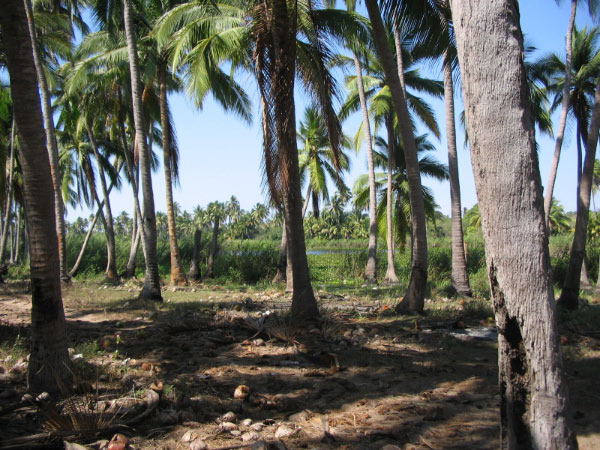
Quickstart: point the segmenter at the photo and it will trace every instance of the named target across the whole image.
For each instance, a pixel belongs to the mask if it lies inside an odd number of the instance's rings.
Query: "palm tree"
[[[140,69],[137,50],[137,45],[133,27],[131,0],[124,0],[124,6],[123,10],[130,70],[132,99],[137,148],[139,153],[144,209],[144,214],[143,218],[144,226],[142,230],[146,269],[146,275],[143,289],[140,294],[140,298],[162,301],[157,256],[157,241],[156,222],[151,174],[151,160],[146,138],[146,123],[143,116],[140,75]]]
[[[193,212],[194,236],[194,244],[193,251],[188,278],[195,281],[199,281],[201,277],[200,259],[201,243],[202,230],[208,219],[208,214],[198,205]]]
[[[557,134],[553,159],[545,194],[544,208],[546,220],[546,226],[549,227],[549,216],[557,170],[559,162],[566,124],[569,107],[570,78],[572,75],[572,54],[573,48],[572,41],[575,24],[575,19],[579,0],[571,0],[571,7],[569,20],[566,37],[566,52],[563,91],[561,103],[561,112]],[[599,10],[599,0],[584,0],[587,4],[590,15],[597,20]]]
[[[211,245],[208,257],[207,265],[207,269],[205,274],[205,278],[214,278],[214,263],[218,247],[218,239],[220,223],[226,216],[226,207],[223,203],[217,202],[212,202],[207,206],[206,213],[207,216],[213,224],[213,229]]]
[[[59,392],[59,385],[70,386],[72,379],[69,356],[67,350],[66,325],[61,295],[60,272],[53,189],[49,158],[45,145],[45,137],[35,64],[32,58],[33,52],[25,8],[22,0],[8,0],[3,4],[0,16],[3,38],[3,46],[11,81],[11,88],[20,146],[19,157],[23,176],[25,205],[26,209],[30,260],[32,303],[31,351],[28,369],[28,389],[34,392]]]
[[[337,188],[341,192],[348,190],[341,177],[341,171],[349,170],[349,159],[343,151],[338,154],[338,168],[335,167],[335,158],[330,146],[325,122],[315,106],[310,106],[305,109],[304,120],[300,122],[297,134],[298,140],[303,146],[299,151],[300,171],[301,175],[308,171],[308,185],[303,208],[303,218],[312,199],[314,216],[318,218],[319,214],[319,197],[326,201],[330,200],[327,185],[327,175],[333,180]],[[344,143],[348,145],[345,138]]]
[[[567,232],[572,229],[571,221],[570,217],[565,213],[564,208],[558,200],[554,199],[552,205],[550,212],[549,229],[551,234],[557,234]]]

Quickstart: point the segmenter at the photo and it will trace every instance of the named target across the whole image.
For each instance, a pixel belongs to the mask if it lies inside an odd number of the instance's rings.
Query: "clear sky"
[[[203,110],[198,110],[182,95],[170,95],[170,102],[176,128],[181,158],[180,163],[180,187],[174,190],[174,199],[183,209],[191,212],[196,205],[205,206],[213,200],[226,201],[234,194],[238,199],[242,208],[248,210],[258,202],[266,202],[262,188],[260,163],[262,139],[260,123],[258,94],[250,77],[244,76],[238,80],[246,89],[251,98],[255,119],[251,125],[244,124],[239,118],[225,113],[210,99],[206,101]],[[568,20],[570,2],[564,0],[558,6],[554,0],[528,0],[520,2],[521,26],[529,42],[539,49],[537,55],[554,52],[565,55],[565,36]],[[568,126],[555,188],[555,195],[569,212],[576,210],[576,160],[574,126]],[[471,208],[477,201],[468,149],[462,146],[464,139],[462,130],[457,124],[458,156],[463,207]],[[445,144],[444,115],[443,100],[431,100],[437,115],[442,133],[440,142],[432,135],[430,139],[437,149],[433,156],[447,164],[447,149]],[[542,184],[546,183],[554,149],[554,140],[538,135],[540,166]],[[444,214],[449,215],[450,209],[449,184],[423,179],[423,183],[433,189],[436,201]],[[124,184],[120,192],[112,192],[111,197],[115,215],[124,210],[131,214],[133,202],[130,186]],[[153,176],[153,183],[156,207],[160,211],[166,211],[165,201],[164,176],[162,166]],[[366,172],[366,158],[364,147],[357,156],[353,155],[351,171],[345,178],[347,185],[351,187],[358,175]],[[354,136],[362,118],[356,114],[343,124],[344,133]],[[577,20],[577,27],[592,26],[587,9],[580,5]],[[302,92],[297,92],[297,120],[301,119],[307,101]],[[91,212],[87,209],[69,209],[67,218],[70,222],[78,216],[88,216]],[[458,93],[456,109],[457,114],[463,109]],[[441,78],[440,71],[432,71],[430,76]],[[553,123],[558,122],[558,112],[553,118]],[[161,161],[162,152],[158,148]]]

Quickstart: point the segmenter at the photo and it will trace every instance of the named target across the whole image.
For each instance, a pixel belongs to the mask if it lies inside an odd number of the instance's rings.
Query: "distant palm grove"
[[[291,295],[291,321],[307,329],[319,325],[320,312],[314,289],[319,283],[398,284],[403,292],[394,309],[397,314],[423,314],[426,297],[483,297],[493,304],[498,335],[503,448],[575,448],[556,320],[556,305],[572,310],[581,306],[580,291],[600,288],[600,219],[591,200],[600,185],[600,163],[595,159],[600,123],[600,30],[574,26],[577,8],[597,19],[597,1],[572,1],[565,49],[533,60],[533,43],[522,40],[517,0],[470,2],[463,0],[381,0],[318,2],[310,0],[68,0],[4,0],[0,6],[2,85],[0,89],[0,236],[0,263],[8,266],[8,278],[30,278],[32,298],[32,342],[28,381],[31,391],[58,391],[57,379],[71,382],[61,284],[94,277],[116,284],[133,277],[144,278],[139,301],[163,301],[163,287],[200,283],[281,283]],[[268,200],[244,211],[235,197],[184,211],[177,204],[178,168],[186,162],[186,149],[179,149],[168,96],[181,91],[200,110],[208,96],[241,120],[260,123],[262,134],[262,178]],[[569,213],[552,197],[563,142],[570,133],[577,145],[577,210]],[[465,127],[479,203],[469,210],[461,205],[456,128]],[[556,140],[550,179],[542,187],[536,138],[541,133]],[[426,180],[448,180],[451,216],[442,216]],[[362,150],[368,171],[348,186],[350,152]],[[120,213],[112,208],[111,193],[130,192],[131,208]],[[447,166],[431,154],[444,127]],[[66,222],[66,210],[83,204],[94,214]],[[342,122],[355,113],[363,119],[351,136],[342,132]],[[312,102],[303,110],[295,106],[295,87],[305,90]],[[445,122],[435,115],[431,100],[444,100]],[[166,192],[153,191],[152,177],[164,177]],[[157,197],[166,198],[166,212],[154,209]],[[243,90],[249,78],[259,95]],[[225,168],[199,167],[200,172]]]

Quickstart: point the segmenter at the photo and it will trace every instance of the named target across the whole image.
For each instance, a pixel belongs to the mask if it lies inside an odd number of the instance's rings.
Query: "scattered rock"
[[[191,450],[208,450],[208,446],[204,441],[200,440],[196,440],[192,442],[191,442],[189,447],[190,449]]]
[[[124,450],[127,448],[128,444],[128,438],[124,435],[120,433],[116,433],[113,437],[109,443],[107,449],[110,450]]]
[[[224,431],[230,432],[234,430],[237,430],[237,425],[231,422],[220,422],[222,423],[218,426]]]
[[[221,416],[219,422],[234,422],[237,420],[237,416],[234,412],[230,411]]]
[[[240,425],[248,427],[252,425],[252,419],[247,418],[247,419],[242,420],[240,423]]]
[[[198,438],[198,434],[194,431],[193,430],[189,430],[185,432],[181,439],[182,442],[187,443],[191,442],[197,439]]]
[[[244,385],[240,385],[235,389],[234,394],[234,398],[244,400],[248,397],[250,393],[250,389],[248,386]]]
[[[281,424],[277,429],[274,436],[276,439],[280,439],[288,437],[292,435],[297,431],[285,424]]]
[[[260,423],[255,423],[250,426],[251,431],[252,430],[258,432],[262,431],[264,427],[264,424]]]
[[[252,345],[257,346],[263,346],[265,345],[264,340],[259,338],[252,341]]]
[[[252,431],[250,432],[249,432],[242,434],[241,438],[243,442],[256,441],[260,438],[259,434],[253,431]]]
[[[239,430],[232,430],[231,429],[230,434],[235,437],[240,437],[242,434],[243,433]]]

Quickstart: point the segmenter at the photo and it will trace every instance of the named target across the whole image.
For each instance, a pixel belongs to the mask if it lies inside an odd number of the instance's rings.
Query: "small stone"
[[[262,431],[264,427],[264,424],[260,423],[255,423],[250,426],[251,431],[252,430],[258,432]]]
[[[237,419],[237,417],[235,413],[231,411],[230,411],[221,416],[220,421],[223,422],[235,422]]]
[[[250,393],[250,389],[248,386],[244,385],[240,385],[235,389],[234,394],[234,398],[237,399],[245,400],[248,396]]]
[[[247,418],[247,419],[242,420],[240,423],[240,425],[248,427],[252,424],[252,419]]]
[[[263,346],[265,344],[263,339],[260,339],[260,338],[252,341],[252,344],[255,346]]]
[[[274,435],[276,439],[280,439],[288,437],[295,433],[295,430],[285,424],[283,424],[279,426]]]
[[[237,425],[231,422],[222,422],[219,426],[223,431],[227,431],[230,432],[237,429]]]
[[[108,445],[108,450],[124,450],[127,448],[128,444],[128,438],[124,435],[120,433],[116,433],[111,440]]]
[[[182,442],[186,443],[191,442],[197,439],[198,438],[198,434],[194,431],[193,430],[189,430],[185,432],[181,439]]]
[[[232,436],[237,437],[241,436],[242,434],[243,433],[239,430],[231,430],[230,433]]]
[[[200,440],[196,440],[192,442],[191,441],[189,448],[191,450],[208,450],[208,446],[204,441]]]
[[[255,441],[259,439],[260,438],[259,434],[253,431],[249,432],[242,434],[241,438],[243,442]]]

